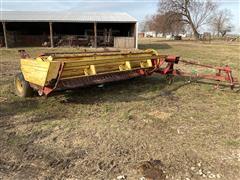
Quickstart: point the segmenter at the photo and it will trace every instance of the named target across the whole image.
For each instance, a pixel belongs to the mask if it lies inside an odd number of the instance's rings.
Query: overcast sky
[[[141,22],[146,15],[150,15],[155,13],[157,9],[158,0],[0,0],[1,10],[21,10],[44,11],[61,11],[66,10],[88,12],[126,12],[133,16]],[[214,0],[219,4],[219,8],[222,9],[228,8],[227,9],[231,10],[232,15],[232,23],[235,27],[234,32],[240,34],[240,0]]]

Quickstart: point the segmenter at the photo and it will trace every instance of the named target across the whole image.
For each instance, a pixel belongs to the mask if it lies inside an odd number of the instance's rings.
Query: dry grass
[[[102,88],[92,87],[56,94],[46,99],[41,97],[22,99],[15,96],[12,83],[14,75],[19,69],[17,49],[1,49],[0,112],[0,177],[17,179],[52,178],[103,179],[113,179],[120,175],[126,175],[128,179],[138,179],[143,176],[148,177],[154,176],[158,179],[187,179],[206,179],[214,178],[231,180],[240,178],[240,135],[239,131],[240,123],[240,103],[239,92],[233,92],[226,88],[215,90],[212,85],[197,83],[187,83],[185,78],[177,78],[171,87],[166,84],[165,78],[157,75],[150,77],[108,84]],[[154,48],[165,54],[177,54],[187,58],[216,65],[227,63],[239,71],[240,65],[239,44],[232,44],[220,43],[206,44],[194,42],[171,42],[154,40],[141,40],[140,45],[141,49]],[[52,49],[28,48],[27,51],[34,55]],[[61,48],[54,51],[65,51],[70,49]]]

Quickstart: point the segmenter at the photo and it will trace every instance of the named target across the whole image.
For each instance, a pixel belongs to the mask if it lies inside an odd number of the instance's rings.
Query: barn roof
[[[137,20],[133,17],[126,13],[89,13],[74,11],[1,11],[0,14],[0,21],[13,22],[137,22]]]

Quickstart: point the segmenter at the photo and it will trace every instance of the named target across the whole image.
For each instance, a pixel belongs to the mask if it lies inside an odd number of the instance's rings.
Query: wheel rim
[[[16,80],[16,88],[18,92],[22,93],[23,91],[23,86],[22,82],[18,77]]]

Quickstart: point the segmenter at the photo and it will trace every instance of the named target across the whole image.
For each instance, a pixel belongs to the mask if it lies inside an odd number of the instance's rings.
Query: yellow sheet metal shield
[[[60,75],[60,79],[69,79],[79,77],[98,75],[102,74],[118,72],[123,71],[129,71],[139,69],[148,68],[152,68],[153,66],[151,59],[152,55],[156,55],[156,52],[148,50],[148,51],[133,52],[123,53],[102,53],[90,54],[86,53],[82,54],[63,54],[52,56],[42,56],[35,59],[21,59],[21,69],[24,76],[25,80],[33,84],[43,87],[52,80],[56,80],[59,74],[61,63],[65,63],[63,69]]]

